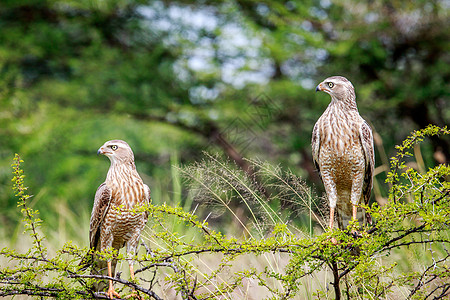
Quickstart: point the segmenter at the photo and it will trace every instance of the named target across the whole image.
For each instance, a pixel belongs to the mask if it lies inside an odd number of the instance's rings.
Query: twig
[[[156,299],[157,300],[163,300],[157,294],[150,290],[144,288],[132,282],[122,279],[114,277],[112,277],[104,275],[89,275],[71,274],[73,275],[68,275],[68,278],[87,278],[104,279],[111,280],[122,284],[133,288],[136,290],[140,291]]]

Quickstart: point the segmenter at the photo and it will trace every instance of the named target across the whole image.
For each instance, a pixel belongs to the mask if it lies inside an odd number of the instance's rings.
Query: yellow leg
[[[330,206],[330,217],[329,228],[332,229],[333,227],[334,220],[334,216],[335,208],[331,208]]]
[[[129,267],[130,271],[130,275],[133,280],[135,279],[134,270],[133,264],[130,264]]]
[[[331,231],[333,229],[334,219],[335,208],[330,207],[330,220],[329,227]],[[335,245],[337,244],[337,240],[333,237],[331,240],[331,242]]]
[[[125,299],[131,298],[131,297],[135,298],[142,299],[137,293],[135,289],[134,288],[132,294],[125,297]],[[134,269],[133,264],[130,263],[129,266],[130,272],[130,276],[133,281],[135,278]]]
[[[353,220],[357,220],[357,206],[355,205],[353,205],[352,221]],[[352,234],[356,237],[361,237],[361,234],[356,230],[352,230]]]
[[[112,280],[109,280],[109,287],[107,293],[107,295],[110,299],[114,299],[114,297],[119,298],[120,298],[120,296],[114,289]],[[112,270],[111,261],[109,261],[107,262],[108,270],[108,276],[110,277],[114,276],[112,274]]]

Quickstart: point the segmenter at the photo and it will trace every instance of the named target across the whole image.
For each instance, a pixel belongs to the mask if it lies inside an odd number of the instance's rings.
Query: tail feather
[[[101,275],[108,276],[108,272],[107,261],[101,260],[97,258],[94,261],[93,267],[90,274],[93,275]],[[104,279],[106,280],[101,280],[94,283],[94,290],[97,292],[106,291],[106,290],[108,286],[108,280]],[[112,271],[112,277],[116,276],[115,275],[115,271],[117,263],[117,259],[113,259],[111,263]]]
[[[365,214],[365,215],[367,222],[367,224],[372,225],[374,224],[372,217],[367,211]]]
[[[339,207],[338,206],[336,210],[338,225],[338,227],[342,230],[346,229],[352,219],[352,215],[347,213],[343,210],[339,209]],[[364,211],[360,209],[358,209],[357,216],[357,222],[358,220],[360,226],[363,226],[367,224],[371,224],[372,223],[372,219],[370,215]]]
[[[107,261],[101,260],[97,257],[95,257],[91,250],[84,257],[79,264],[79,271],[84,271],[91,267],[90,275],[101,275],[108,276],[108,272]],[[93,285],[93,290],[96,292],[106,291],[108,287],[108,280],[97,280]],[[115,271],[117,263],[117,259],[113,259],[111,263],[112,271],[112,277],[116,276],[115,275]]]
[[[88,269],[93,264],[94,260],[93,254],[91,250],[81,259],[81,260],[78,266],[79,266],[78,271],[84,271]]]

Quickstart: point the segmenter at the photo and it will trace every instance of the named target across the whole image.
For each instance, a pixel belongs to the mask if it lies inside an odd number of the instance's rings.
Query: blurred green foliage
[[[376,130],[377,166],[387,165],[387,157],[394,153],[394,146],[411,131],[429,124],[446,125],[450,118],[449,99],[450,61],[448,21],[449,9],[445,1],[301,1],[169,1],[93,0],[71,1],[22,0],[0,2],[0,179],[0,225],[10,232],[17,224],[16,201],[10,191],[9,167],[14,153],[19,153],[25,160],[31,190],[37,192],[30,205],[40,210],[50,232],[65,228],[71,236],[79,234],[79,219],[88,219],[95,190],[105,177],[110,162],[95,156],[96,149],[107,140],[115,138],[126,140],[135,151],[138,169],[152,190],[154,201],[159,203],[183,198],[180,191],[173,197],[172,162],[186,163],[198,159],[203,149],[230,154],[230,145],[242,156],[279,163],[313,183],[319,183],[310,159],[310,134],[314,123],[330,101],[326,95],[314,95],[315,84],[332,75],[344,75],[355,85],[360,112]],[[427,166],[449,161],[450,154],[449,140],[433,136],[430,147],[421,149]],[[387,196],[382,167],[376,179],[381,188],[376,191],[377,199]]]

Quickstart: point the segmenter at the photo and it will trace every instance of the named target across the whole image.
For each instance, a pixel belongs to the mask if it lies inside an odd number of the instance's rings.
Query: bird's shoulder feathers
[[[94,204],[91,216],[90,223],[90,248],[96,248],[99,240],[100,232],[100,228],[103,220],[110,206],[111,201],[112,193],[111,189],[107,186],[105,182],[98,187],[95,195]]]
[[[373,184],[373,180],[375,160],[373,140],[373,136],[372,131],[369,125],[366,121],[363,121],[360,127],[360,139],[364,155],[365,163],[365,174],[364,179],[363,194],[366,205],[369,203],[370,196]]]
[[[144,206],[145,205],[147,205],[151,203],[151,191],[149,187],[147,186],[149,185],[144,184],[145,198]],[[147,221],[148,218],[148,211],[146,211],[144,216]]]
[[[318,171],[319,177],[321,177],[319,161],[320,143],[319,126],[319,122],[317,122],[314,127],[313,129],[312,136],[311,145],[312,143],[312,152],[313,162],[316,169]]]

